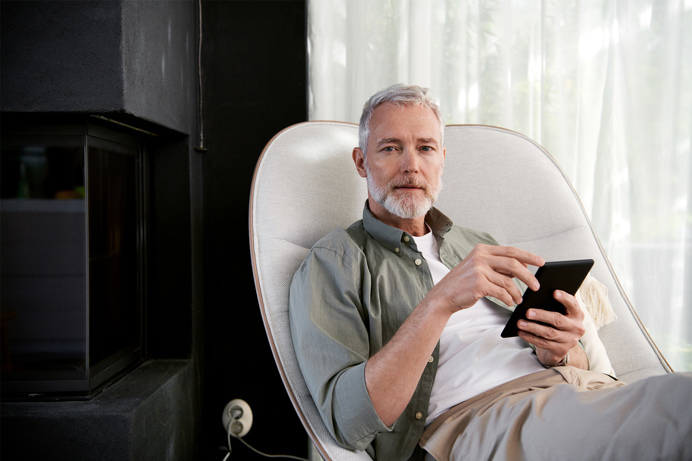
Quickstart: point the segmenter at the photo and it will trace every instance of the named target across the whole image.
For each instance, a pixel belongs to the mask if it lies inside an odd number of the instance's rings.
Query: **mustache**
[[[427,192],[430,186],[427,183],[419,181],[412,177],[408,177],[400,179],[391,181],[388,188],[392,189],[404,187],[413,187],[421,189]]]

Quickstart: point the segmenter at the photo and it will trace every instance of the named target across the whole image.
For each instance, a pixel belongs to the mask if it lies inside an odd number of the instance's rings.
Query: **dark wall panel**
[[[263,148],[275,133],[289,125],[307,120],[306,53],[306,1],[211,1],[203,3],[203,55],[204,147],[209,150],[203,154],[204,222],[204,289],[205,323],[204,419],[206,437],[205,446],[215,448],[226,443],[220,415],[226,403],[235,397],[245,399],[253,409],[255,420],[246,440],[258,449],[272,453],[306,454],[307,437],[283,387],[268,344],[257,302],[250,262],[248,227],[248,206],[251,181],[255,165]],[[236,441],[233,451],[239,459],[256,459],[254,455]]]
[[[106,112],[121,109],[123,105],[123,79],[120,43],[122,23],[120,2],[72,2],[68,4],[60,1],[2,1],[1,12],[1,74],[3,111],[30,112]]]

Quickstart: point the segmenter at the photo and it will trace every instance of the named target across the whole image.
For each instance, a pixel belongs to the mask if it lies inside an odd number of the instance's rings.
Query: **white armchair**
[[[599,332],[618,377],[627,382],[672,371],[647,333],[619,283],[574,189],[551,155],[532,140],[518,133],[495,127],[475,125],[446,126],[445,139],[447,154],[443,179],[444,187],[436,206],[459,225],[489,232],[502,243],[519,247],[539,254],[547,260],[593,258],[595,263],[592,275],[606,286],[617,320],[601,328]],[[293,275],[313,244],[336,227],[346,227],[362,217],[362,209],[367,195],[365,181],[357,174],[351,158],[352,149],[357,145],[358,125],[338,122],[308,122],[285,128],[268,143],[258,162],[252,186],[249,218],[251,254],[258,298],[268,337],[278,368],[291,400],[309,436],[325,460],[369,460],[368,454],[348,451],[338,446],[322,422],[301,374],[292,344],[288,312],[288,292]]]

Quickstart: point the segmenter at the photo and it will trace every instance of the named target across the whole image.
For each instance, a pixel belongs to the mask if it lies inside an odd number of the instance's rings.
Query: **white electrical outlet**
[[[223,426],[227,433],[230,431],[230,435],[237,438],[241,438],[247,434],[251,428],[253,420],[253,415],[249,405],[243,399],[234,399],[229,402],[224,409],[222,417]]]

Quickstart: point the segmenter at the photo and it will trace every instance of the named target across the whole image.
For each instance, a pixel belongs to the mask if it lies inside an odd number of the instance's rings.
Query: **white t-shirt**
[[[512,380],[544,369],[527,343],[519,338],[502,338],[500,334],[511,314],[509,311],[484,298],[470,308],[457,312],[451,316],[440,338],[440,353],[437,372],[431,395],[426,425],[448,409],[481,393]],[[429,267],[435,285],[450,271],[440,260],[436,239],[431,231],[424,236],[414,237],[418,250],[424,255]]]

